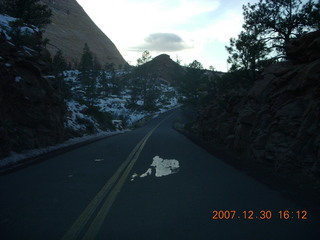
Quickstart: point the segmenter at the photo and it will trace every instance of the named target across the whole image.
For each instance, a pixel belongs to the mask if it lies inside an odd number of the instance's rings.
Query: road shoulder
[[[261,183],[278,192],[284,197],[291,200],[303,209],[307,209],[316,218],[320,219],[319,208],[320,210],[320,189],[315,189],[311,187],[311,179],[307,178],[299,177],[290,174],[275,172],[272,166],[261,163],[251,161],[240,154],[238,152],[232,151],[222,144],[214,140],[206,140],[202,139],[191,132],[188,129],[196,119],[196,106],[189,107],[185,106],[181,108],[180,114],[176,119],[173,125],[173,128],[184,135],[193,142],[204,149],[208,152],[234,168],[253,178]]]

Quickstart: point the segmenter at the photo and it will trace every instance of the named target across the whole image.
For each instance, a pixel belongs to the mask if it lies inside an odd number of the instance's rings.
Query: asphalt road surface
[[[123,134],[111,137],[56,156],[39,163],[0,177],[0,239],[28,240],[71,239],[135,240],[154,239],[168,240],[173,239],[215,239],[219,240],[240,239],[278,240],[291,239],[320,239],[320,225],[319,220],[290,201],[244,174],[224,163],[193,143],[181,134],[172,129],[173,120],[180,114],[180,110],[175,110],[162,115],[142,128]]]

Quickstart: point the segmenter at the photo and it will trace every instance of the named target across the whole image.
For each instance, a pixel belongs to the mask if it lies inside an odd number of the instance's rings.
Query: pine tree
[[[264,67],[279,60],[286,58],[286,45],[293,39],[299,37],[303,34],[319,28],[320,24],[320,1],[316,4],[315,0],[310,0],[303,2],[300,0],[259,0],[259,2],[254,4],[249,3],[243,6],[243,12],[244,20],[243,31],[235,38],[230,38],[230,46],[225,46],[229,54],[228,63],[232,64],[230,71],[240,71],[252,82],[258,78],[261,71]],[[246,86],[248,84],[244,81]]]
[[[144,89],[143,94],[143,103],[144,101],[143,109],[147,111],[154,111],[158,110],[156,103],[158,103],[156,101],[159,97],[160,93],[158,89],[157,78],[158,77],[154,74],[150,73],[146,79],[145,80],[143,85]]]
[[[109,88],[108,82],[107,75],[105,70],[103,70],[100,76],[100,80],[101,86],[102,87],[100,91],[106,98],[108,96]]]
[[[140,66],[150,61],[152,57],[151,56],[149,51],[145,50],[142,54],[142,57],[137,59],[137,66]]]
[[[61,50],[58,50],[53,59],[53,70],[55,75],[56,75],[66,70],[67,70],[68,66],[67,62],[66,62],[65,58],[64,58]]]
[[[157,76],[153,72],[150,63],[151,57],[150,53],[146,49],[142,54],[141,58],[137,59],[137,66],[134,71],[134,78],[131,94],[132,105],[134,106],[138,99],[143,101],[143,110],[149,111],[153,111],[157,109],[156,101],[159,97],[158,84]]]
[[[63,72],[68,69],[68,65],[63,55],[61,50],[59,50],[55,55],[53,59],[53,63],[52,64],[53,68],[53,72],[55,76],[58,83],[58,88],[61,92],[62,96],[67,99],[70,98],[71,98],[72,94],[70,86],[64,81],[64,76]]]
[[[93,54],[90,49],[87,43],[85,43],[83,50],[83,55],[82,53],[79,69],[81,73],[79,74],[78,79],[84,88],[85,94],[90,105],[92,105],[95,97],[96,95],[96,86],[97,82],[96,81],[96,77],[94,73],[94,59]]]
[[[120,94],[121,88],[120,81],[116,74],[114,63],[107,63],[106,65],[106,69],[109,73],[111,75],[110,82],[112,86],[111,89],[111,93],[115,95],[116,95]]]
[[[255,81],[257,77],[257,72],[260,72],[264,66],[270,63],[270,60],[268,60],[268,54],[272,51],[266,47],[266,42],[260,39],[258,34],[255,32],[243,31],[238,35],[238,39],[232,38],[230,40],[230,46],[226,46],[226,49],[230,55],[229,56],[227,61],[231,66],[230,71],[243,70],[247,75],[247,77],[253,81]]]
[[[203,67],[201,63],[196,60],[195,60],[187,66],[187,71],[186,75],[183,79],[182,83],[181,84],[181,89],[182,93],[186,96],[188,101],[194,103],[198,102],[199,98],[199,93],[203,78]]]
[[[39,0],[5,0],[3,3],[3,12],[11,16],[19,19],[23,21],[24,23],[33,25],[40,28],[44,27],[46,25],[51,23],[51,20],[52,12],[47,6],[40,3],[39,4]]]
[[[89,71],[93,69],[93,53],[91,52],[89,47],[87,43],[85,43],[83,50],[83,51],[80,62],[80,71]]]
[[[315,26],[319,21],[319,0],[317,5],[314,0],[310,0],[305,4],[300,0],[260,0],[258,3],[245,5],[243,7],[243,12],[245,24],[242,26],[246,31],[251,33],[253,32],[258,34],[259,39],[267,43],[267,47],[272,48],[280,57],[285,57],[285,46],[291,39],[299,37],[303,34],[310,31],[315,30]]]

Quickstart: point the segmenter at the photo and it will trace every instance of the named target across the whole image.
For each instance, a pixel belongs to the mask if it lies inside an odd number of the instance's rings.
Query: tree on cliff
[[[256,78],[256,73],[262,70],[262,69],[268,62],[268,55],[271,50],[266,47],[266,43],[259,38],[256,32],[243,31],[238,35],[238,39],[232,38],[230,40],[230,46],[226,46],[226,50],[228,51],[229,55],[227,62],[231,65],[230,71],[244,70],[248,77],[254,81]]]
[[[264,66],[281,58],[285,58],[285,48],[287,43],[292,39],[300,36],[306,32],[316,29],[320,22],[320,15],[319,11],[320,1],[316,4],[314,0],[310,0],[303,4],[301,0],[261,0],[255,4],[249,4],[243,6],[243,12],[244,20],[243,31],[239,34],[237,39],[233,38],[230,39],[230,46],[225,46],[229,54],[228,63],[232,64],[230,70],[244,70],[251,79],[256,80],[256,73],[263,69]]]
[[[13,17],[21,19],[24,23],[30,24],[41,28],[48,24],[52,23],[51,22],[52,11],[47,6],[40,3],[39,4],[39,0],[4,0],[3,3],[3,12]]]
[[[304,6],[304,10],[310,17],[308,18],[309,24],[309,25],[318,30],[320,30],[320,0],[317,0],[319,1],[315,4],[311,3],[313,2],[307,4]]]
[[[243,28],[249,32],[253,31],[257,33],[260,40],[265,42],[269,48],[274,49],[277,53],[283,57],[285,52],[285,46],[292,38],[296,38],[307,32],[314,30],[315,21],[319,21],[318,17],[315,13],[317,8],[317,5],[314,0],[309,0],[307,3],[303,4],[301,0],[260,0],[259,3],[244,5],[243,8],[244,22]]]
[[[138,58],[137,61],[137,66],[140,66],[150,61],[152,57],[151,56],[149,51],[145,50],[142,54],[141,58]]]

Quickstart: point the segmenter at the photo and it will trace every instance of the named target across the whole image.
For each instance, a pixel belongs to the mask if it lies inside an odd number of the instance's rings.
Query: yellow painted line
[[[77,239],[81,231],[87,223],[88,221],[91,217],[94,212],[110,190],[125,168],[128,164],[132,157],[135,152],[141,144],[145,138],[143,138],[136,146],[126,159],[117,170],[115,173],[109,180],[101,189],[98,193],[84,210],[76,220],[67,233],[63,236],[62,240],[70,240]]]
[[[83,240],[91,240],[95,238],[99,231],[102,225],[104,220],[108,213],[111,207],[127,178],[131,170],[139,156],[146,143],[148,139],[151,135],[153,131],[148,134],[148,136],[145,140],[141,145],[139,149],[121,177],[118,182],[108,196],[105,202],[95,218],[91,224],[87,232],[82,239]]]
[[[96,216],[89,227],[88,231],[87,231],[82,239],[85,240],[91,240],[95,238],[99,231],[105,218],[107,215],[117,195],[122,187],[130,172],[132,168],[137,160],[147,141],[152,134],[160,125],[174,114],[173,113],[164,119],[146,134],[144,138],[137,144],[126,159],[117,170],[113,176],[109,180],[102,188],[89,204],[80,215],[68,231],[63,237],[62,240],[73,240],[77,239],[87,223],[103,200],[109,191],[110,193]],[[116,182],[118,178],[119,180],[112,190],[111,193],[110,191],[113,186]],[[121,175],[122,171],[124,173]]]

